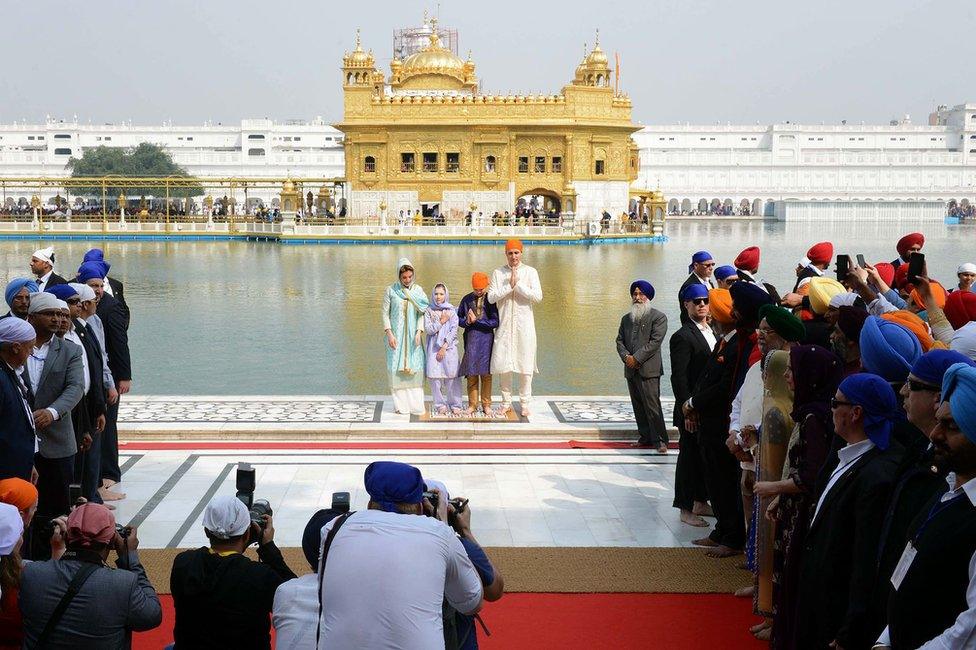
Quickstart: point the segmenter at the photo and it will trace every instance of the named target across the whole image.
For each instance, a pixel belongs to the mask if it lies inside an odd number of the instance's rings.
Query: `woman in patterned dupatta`
[[[773,608],[775,612],[770,646],[777,649],[798,647],[795,638],[797,617],[803,614],[796,611],[800,563],[811,516],[810,503],[817,476],[827,457],[834,434],[830,403],[844,374],[843,363],[834,353],[818,345],[805,344],[791,349],[786,381],[794,390],[793,408],[790,415],[795,424],[789,443],[786,464],[779,479],[756,484],[756,494],[765,497],[775,497],[767,508],[766,516],[777,521],[773,545]]]
[[[421,341],[424,327],[423,315],[430,302],[421,287],[414,283],[414,268],[408,259],[402,257],[397,264],[397,281],[386,289],[383,300],[382,315],[387,341],[386,359],[394,405],[397,413],[423,414],[425,409],[423,392],[425,361],[425,351]]]
[[[793,408],[793,391],[785,376],[789,363],[790,353],[783,350],[774,350],[767,354],[764,362],[763,375],[764,384],[762,425],[755,461],[756,483],[778,480],[782,477],[787,448],[794,425],[790,415]],[[752,629],[758,638],[768,638],[772,624],[773,608],[773,551],[774,523],[764,516],[772,497],[755,494],[755,515],[753,523],[756,530],[754,570],[755,576],[754,603],[754,613],[767,619]]]

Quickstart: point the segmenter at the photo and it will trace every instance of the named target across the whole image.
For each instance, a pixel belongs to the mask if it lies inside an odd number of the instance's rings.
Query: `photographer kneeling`
[[[274,529],[271,515],[262,515],[263,527],[252,521],[249,509],[235,496],[217,496],[210,501],[203,515],[203,525],[211,546],[183,552],[175,558],[171,575],[171,587],[176,617],[174,632],[176,650],[200,648],[270,649],[270,617],[275,591],[281,583],[296,577],[284,561],[280,551],[273,541]],[[261,562],[255,562],[243,554],[253,539],[258,541],[257,553]]]
[[[334,519],[323,529],[323,552],[319,570],[321,588],[320,647],[369,649],[394,647],[405,650],[427,650],[444,647],[442,607],[444,601],[461,613],[473,616],[481,609],[483,594],[481,580],[457,536],[447,524],[447,499],[438,499],[438,520],[424,516],[424,483],[419,469],[402,463],[380,461],[372,463],[365,471],[365,488],[371,498],[367,510]]]
[[[67,519],[67,549],[61,558],[24,564],[21,579],[19,601],[23,622],[24,648],[75,648],[122,649],[131,647],[131,632],[153,629],[162,622],[162,611],[158,597],[138,559],[136,529],[125,528],[120,536],[112,512],[102,504],[86,503],[74,509]],[[118,553],[116,565],[121,571],[111,569],[105,562],[113,549]]]

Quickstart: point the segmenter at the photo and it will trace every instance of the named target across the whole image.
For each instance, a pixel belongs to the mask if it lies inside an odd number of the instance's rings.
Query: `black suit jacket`
[[[835,638],[843,648],[870,648],[881,632],[872,621],[870,599],[876,578],[879,538],[902,450],[900,446],[893,442],[886,452],[873,447],[845,471],[827,494],[820,512],[810,525],[803,554],[797,606],[797,647],[823,649]],[[821,472],[814,498],[810,500],[811,516],[838,460],[835,453]]]
[[[692,284],[700,283],[700,279],[692,271],[681,286],[678,293],[678,303],[681,324],[684,325],[691,322],[683,305],[681,295],[686,287]],[[708,288],[713,288],[713,284],[710,284]],[[714,283],[713,278],[710,282]]]
[[[66,279],[56,273],[52,272],[52,273],[45,285],[43,291],[50,287],[58,285],[67,284],[68,282]]]
[[[87,410],[92,423],[99,416],[105,414],[107,409],[106,392],[104,381],[104,370],[102,360],[102,350],[97,338],[79,320],[73,319],[74,330],[82,342],[87,361],[90,377],[89,391],[86,396]]]
[[[635,324],[628,313],[622,317],[616,340],[616,347],[621,360],[632,354],[639,365],[638,369],[632,369],[625,366],[625,378],[630,379],[638,375],[642,378],[660,377],[663,373],[661,349],[667,330],[667,317],[661,311],[651,308],[641,321]]]
[[[130,311],[124,297],[124,287],[123,283],[115,278],[108,276],[107,279],[113,293],[113,297],[119,302],[124,312],[125,318],[126,329],[128,329],[130,322]]]
[[[738,334],[734,334],[723,344],[721,338],[709,357],[699,376],[691,396],[693,406],[699,417],[700,435],[719,435],[723,441],[727,437],[731,405],[734,396],[732,392],[735,381],[735,373],[738,360]]]
[[[706,339],[694,323],[688,323],[677,330],[671,337],[669,341],[671,368],[671,374],[670,379],[676,405],[673,412],[673,425],[683,428],[684,420],[681,405],[690,397],[699,377],[707,362],[712,351]]]
[[[127,334],[127,325],[124,312],[118,300],[107,294],[103,294],[96,311],[104,326],[109,367],[116,382],[131,380],[131,366]]]
[[[24,409],[24,398],[14,373],[4,361],[0,360],[0,479],[15,477],[30,481],[34,459],[35,431],[33,422]]]

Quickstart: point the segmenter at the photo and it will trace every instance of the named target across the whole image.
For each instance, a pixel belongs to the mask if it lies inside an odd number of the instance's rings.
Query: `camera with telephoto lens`
[[[266,526],[265,515],[272,516],[273,512],[269,502],[263,499],[254,499],[254,493],[256,486],[256,470],[248,463],[239,463],[236,475],[236,497],[241,500],[249,510],[251,522],[263,530]]]

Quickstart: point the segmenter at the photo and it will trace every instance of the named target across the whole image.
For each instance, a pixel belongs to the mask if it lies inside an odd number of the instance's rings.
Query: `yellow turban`
[[[809,299],[812,311],[818,315],[822,315],[826,313],[829,306],[830,299],[836,295],[847,291],[845,287],[839,282],[831,278],[823,277],[815,277],[810,280],[809,285]]]

